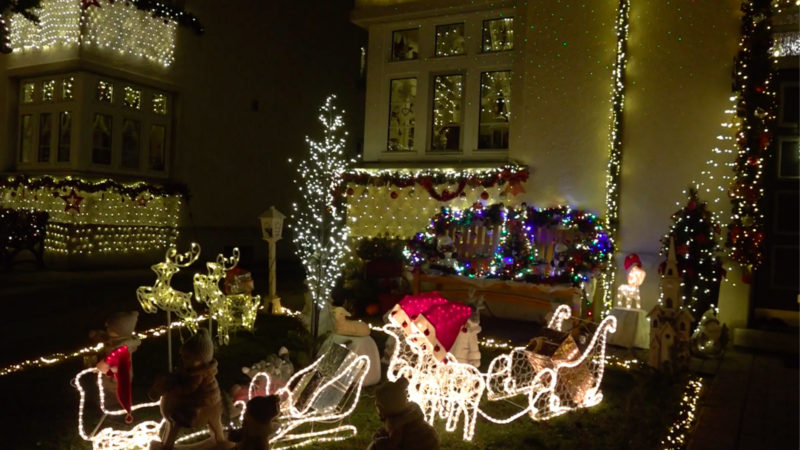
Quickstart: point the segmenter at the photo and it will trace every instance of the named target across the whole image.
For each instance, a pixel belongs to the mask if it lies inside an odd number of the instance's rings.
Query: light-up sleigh
[[[504,400],[519,395],[525,395],[529,399],[527,408],[511,418],[494,421],[503,422],[512,420],[527,412],[535,420],[545,420],[575,409],[588,407],[598,404],[602,399],[600,387],[604,371],[606,342],[608,334],[616,331],[616,318],[608,316],[596,326],[589,327],[590,333],[579,334],[574,345],[563,347],[550,356],[543,355],[524,347],[513,348],[509,353],[498,356],[490,364],[486,375],[487,397],[490,401]],[[546,328],[559,332],[567,332],[564,322],[573,321],[569,307],[563,304],[557,308]],[[492,419],[482,412],[485,417]]]
[[[144,449],[149,448],[150,442],[154,440],[160,440],[159,433],[164,424],[164,420],[144,420],[121,429],[116,429],[110,426],[100,429],[107,416],[124,416],[129,413],[124,409],[111,409],[114,407],[107,404],[106,396],[102,380],[103,375],[97,368],[87,368],[78,373],[72,381],[72,385],[79,391],[79,405],[78,430],[82,438],[91,442],[93,449],[113,450]],[[101,420],[90,433],[86,432],[85,416],[86,396],[86,387],[91,380],[95,381],[99,399],[99,407],[103,415]],[[160,401],[132,405],[131,410],[135,418],[136,412],[147,408],[158,408]],[[116,400],[112,398],[111,403],[116,404]]]
[[[445,329],[441,326],[433,326],[423,313],[418,314],[413,305],[406,305],[395,307],[389,315],[389,323],[382,329],[397,341],[387,370],[387,379],[393,381],[404,376],[409,382],[409,398],[420,405],[428,422],[432,424],[437,416],[446,421],[446,431],[454,431],[463,417],[463,438],[471,441],[478,414],[495,423],[508,423],[526,414],[534,420],[544,420],[578,408],[593,406],[602,400],[600,389],[604,368],[606,337],[616,329],[616,319],[610,316],[577,337],[575,343],[550,356],[543,355],[522,347],[512,349],[509,353],[498,356],[490,363],[488,372],[484,375],[471,365],[459,363],[453,355],[441,348],[435,332]],[[497,419],[481,409],[479,405],[485,391],[489,401],[507,400],[520,395],[527,397],[527,406],[510,417]],[[548,329],[564,334],[568,319],[572,323],[570,306],[563,305],[558,307],[548,325]]]
[[[355,435],[357,431],[355,426],[342,424],[343,420],[352,413],[358,403],[363,385],[364,379],[369,369],[369,360],[367,356],[357,356],[345,347],[337,344],[322,352],[322,356],[309,366],[295,373],[284,386],[275,392],[281,399],[280,413],[276,420],[279,427],[269,439],[270,448],[277,449],[297,447],[320,441],[337,441],[346,439]],[[270,392],[270,379],[267,373],[259,372],[251,380],[248,395],[248,400],[256,396],[258,392]],[[236,406],[242,409],[238,420],[242,422],[246,409],[246,402],[240,400]]]

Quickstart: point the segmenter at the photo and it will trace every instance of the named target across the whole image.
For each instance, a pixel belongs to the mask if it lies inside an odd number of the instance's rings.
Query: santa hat
[[[109,370],[106,376],[113,376],[117,382],[116,385],[116,394],[118,402],[126,412],[125,423],[132,423],[133,419],[132,414],[132,400],[131,377],[131,359],[130,354],[126,345],[122,345],[110,353],[104,360],[110,367],[117,367],[116,371]]]
[[[638,255],[634,253],[627,255],[624,261],[624,266],[626,271],[628,271],[629,270],[631,266],[635,265],[641,268],[642,264],[640,259]]]

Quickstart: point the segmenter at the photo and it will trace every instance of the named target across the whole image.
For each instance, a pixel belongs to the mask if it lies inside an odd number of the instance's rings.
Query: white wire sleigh
[[[609,316],[599,323],[591,336],[567,354],[556,357],[543,356],[519,347],[497,357],[490,364],[487,373],[483,374],[470,365],[459,363],[449,352],[441,359],[435,357],[426,338],[430,330],[420,328],[413,322],[398,323],[390,318],[390,322],[382,330],[396,339],[396,343],[387,372],[387,377],[391,382],[403,376],[409,380],[409,398],[420,405],[428,422],[432,424],[437,415],[445,421],[447,431],[454,432],[463,417],[463,440],[472,440],[477,415],[481,415],[489,421],[500,424],[509,423],[526,414],[536,421],[546,420],[575,409],[594,406],[602,400],[600,388],[605,366],[605,354],[607,335],[616,331],[616,318]],[[479,408],[485,390],[489,401],[507,400],[520,395],[527,397],[527,406],[508,418],[495,418]],[[571,318],[571,311],[568,305],[561,305],[555,311],[547,327],[556,331],[564,331],[565,322]]]
[[[354,436],[357,431],[355,426],[342,424],[343,420],[352,413],[358,403],[366,374],[370,364],[367,356],[357,356],[344,346],[333,346],[312,364],[294,374],[284,386],[275,392],[280,398],[280,413],[276,420],[278,427],[269,439],[271,448],[278,449],[298,447],[321,441],[339,441]],[[106,416],[124,416],[128,412],[123,409],[108,409],[101,377],[105,376],[94,367],[79,372],[71,383],[79,392],[79,406],[78,429],[80,436],[91,443],[94,450],[109,450],[148,449],[151,441],[160,441],[165,420],[144,420],[119,429],[109,426],[99,429]],[[87,432],[84,415],[87,393],[84,385],[92,375],[96,376],[100,410],[104,416],[91,432]],[[252,378],[248,393],[248,400],[256,396],[258,392],[270,392],[270,379],[266,372],[260,372]],[[177,444],[209,434],[208,430],[203,430],[178,438]],[[146,408],[158,408],[160,401],[132,405],[132,412]],[[237,419],[240,425],[246,410],[246,402],[239,401],[234,405],[242,409]],[[298,427],[309,425],[305,431],[298,433]]]

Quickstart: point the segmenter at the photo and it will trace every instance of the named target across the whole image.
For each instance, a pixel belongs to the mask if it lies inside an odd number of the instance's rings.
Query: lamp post
[[[262,238],[268,242],[269,251],[268,255],[269,275],[269,299],[271,312],[275,314],[279,314],[283,311],[280,302],[280,298],[276,296],[276,264],[275,257],[276,253],[275,248],[277,241],[282,238],[282,228],[285,215],[280,212],[272,205],[270,209],[258,216],[261,224]]]

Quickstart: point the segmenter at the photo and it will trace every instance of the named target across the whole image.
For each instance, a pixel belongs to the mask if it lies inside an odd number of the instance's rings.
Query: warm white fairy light
[[[107,184],[110,180],[91,182],[71,177],[59,178],[29,178],[23,183],[17,183],[14,177],[10,177],[7,184],[0,186],[0,207],[15,209],[46,211],[49,215],[45,244],[45,253],[59,255],[140,254],[155,250],[163,250],[176,242],[179,233],[178,224],[183,203],[181,195],[153,194],[146,189],[149,185],[143,182],[119,185],[119,187],[97,188]],[[71,189],[57,186],[61,183],[74,183],[76,196],[82,198],[77,208],[66,208],[71,205],[64,195]],[[142,192],[133,198],[118,189],[142,190]]]
[[[627,45],[629,30],[629,22],[630,0],[619,0],[615,28],[617,43],[615,60],[613,72],[609,142],[609,159],[606,176],[606,225],[611,243],[616,248],[616,242],[619,220],[619,206],[620,194],[619,183],[622,160],[622,137],[623,115],[625,99],[625,75],[627,63]],[[601,276],[603,313],[609,313],[613,304],[613,289],[616,267],[612,257],[611,262]]]
[[[384,234],[409,239],[429,226],[431,218],[444,207],[465,211],[476,203],[489,204],[502,202],[508,205],[513,204],[513,197],[505,195],[510,184],[493,183],[489,187],[476,180],[497,180],[505,171],[515,177],[528,169],[518,164],[510,163],[499,167],[483,168],[453,168],[449,167],[416,169],[373,169],[361,168],[348,171],[348,179],[364,178],[376,181],[364,184],[347,182],[347,219],[351,235],[357,237],[375,236]],[[436,191],[458,193],[462,180],[467,180],[459,194],[449,200],[444,201],[436,199],[419,183],[426,179],[439,180],[433,187]],[[383,182],[384,179],[395,180],[399,187],[393,182]]]
[[[117,430],[111,427],[106,427],[91,435],[87,434],[84,425],[84,414],[86,393],[81,383],[81,378],[88,374],[96,374],[97,385],[100,405],[100,409],[104,415],[115,416],[126,415],[127,411],[123,409],[115,410],[106,410],[105,399],[105,390],[102,383],[103,374],[95,368],[88,368],[78,373],[72,381],[72,385],[79,391],[78,428],[79,435],[85,440],[92,442],[93,449],[114,450],[125,450],[133,448],[149,448],[150,442],[155,441],[160,441],[159,432],[165,421],[156,422],[151,420],[147,420],[137,424],[129,430]],[[135,411],[143,408],[156,407],[160,404],[160,401],[132,405],[131,410]]]
[[[180,255],[174,245],[168,249],[164,261],[151,266],[152,270],[157,274],[157,280],[153,286],[141,286],[136,290],[137,297],[144,311],[148,313],[155,313],[160,309],[175,314],[184,321],[186,325],[192,332],[196,332],[196,322],[197,314],[194,310],[191,302],[192,294],[178,291],[171,287],[171,279],[180,269],[190,266],[198,259],[200,252],[199,244],[191,243],[190,250]]]
[[[800,32],[796,31],[787,32],[777,33],[773,35],[773,45],[771,53],[774,57],[787,57],[800,55]]]
[[[100,343],[95,345],[84,347],[69,353],[59,352],[40,357],[33,359],[29,359],[0,368],[0,376],[3,376],[23,371],[30,368],[39,368],[53,365],[89,354],[96,354],[104,348],[104,344]],[[184,322],[172,322],[169,326],[165,325],[152,328],[140,333],[136,333],[136,338],[143,340],[164,335],[168,329],[181,328],[185,326]],[[206,314],[193,319],[198,324],[207,319]]]
[[[697,417],[696,413],[697,405],[703,386],[703,380],[700,376],[689,380],[685,388],[680,402],[678,419],[668,427],[666,439],[662,440],[660,444],[662,449],[682,449],[686,447],[688,435],[695,422]]]
[[[349,232],[345,218],[345,209],[340,196],[335,194],[339,185],[341,175],[347,171],[353,161],[346,158],[344,152],[347,132],[343,130],[344,125],[342,113],[334,104],[336,96],[331,94],[326,100],[320,111],[319,120],[323,127],[324,136],[322,141],[315,141],[307,137],[306,141],[309,148],[308,156],[300,161],[297,168],[299,177],[296,183],[299,188],[300,200],[293,204],[292,218],[294,222],[290,225],[294,232],[293,239],[306,272],[306,278],[314,305],[320,308],[328,301],[332,287],[340,276]]]
[[[83,46],[105,49],[120,54],[138,57],[168,67],[174,60],[175,41],[177,25],[176,20],[155,17],[148,11],[138,10],[134,1],[99,1],[97,5],[83,6],[81,0],[42,0],[41,7],[36,10],[39,20],[38,25],[18,14],[12,15],[10,23],[10,44],[15,53],[33,50],[43,50],[58,46],[64,47]]]

